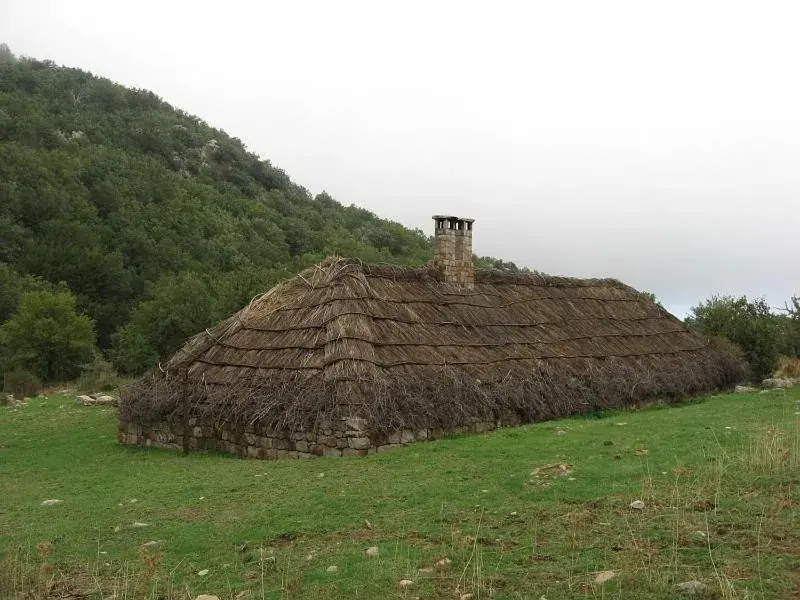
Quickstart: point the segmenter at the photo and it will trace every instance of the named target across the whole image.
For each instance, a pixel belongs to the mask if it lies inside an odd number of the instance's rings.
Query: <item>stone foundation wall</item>
[[[366,429],[366,422],[357,418],[348,418],[325,424],[314,432],[297,431],[290,434],[266,432],[242,431],[237,432],[202,426],[193,418],[189,422],[188,446],[190,450],[204,450],[230,453],[245,458],[270,459],[295,459],[322,456],[364,456],[370,453],[389,451],[397,447],[417,442],[441,438],[448,434],[489,431],[501,427],[519,424],[512,421],[484,422],[445,430],[427,429],[415,430],[407,429],[378,437],[370,437]],[[121,444],[163,448],[182,451],[184,442],[183,429],[181,424],[167,422],[145,427],[132,423],[119,423],[118,438]]]

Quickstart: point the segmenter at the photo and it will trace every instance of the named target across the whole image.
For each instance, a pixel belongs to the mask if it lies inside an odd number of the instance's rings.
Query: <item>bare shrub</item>
[[[4,380],[4,392],[11,394],[20,401],[26,397],[34,396],[38,394],[42,387],[40,380],[33,374],[24,370],[17,370],[5,375]]]

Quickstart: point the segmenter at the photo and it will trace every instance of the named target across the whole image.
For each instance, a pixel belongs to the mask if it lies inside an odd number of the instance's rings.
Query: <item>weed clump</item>
[[[77,382],[77,386],[79,390],[86,393],[100,391],[107,392],[118,388],[122,381],[113,366],[99,353],[95,353],[92,362],[86,364],[82,366],[82,372]]]
[[[22,370],[17,370],[5,375],[3,391],[14,396],[18,400],[37,395],[42,387],[40,380],[33,374],[28,371]]]

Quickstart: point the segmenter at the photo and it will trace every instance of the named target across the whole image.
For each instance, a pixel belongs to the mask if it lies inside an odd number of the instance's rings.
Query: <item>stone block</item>
[[[402,430],[400,438],[400,443],[405,444],[410,443],[415,441],[415,437],[413,431],[409,430]]]
[[[309,459],[314,458],[314,455],[310,453],[304,452],[298,452],[297,454],[298,459]]]
[[[428,430],[424,429],[420,430],[418,430],[415,434],[416,439],[419,440],[427,440],[428,438]]]
[[[277,450],[287,450],[290,446],[289,441],[284,438],[273,438],[272,443],[272,447]]]
[[[323,456],[340,457],[342,456],[342,451],[336,448],[332,448],[327,447],[323,448]]]
[[[370,439],[367,437],[352,437],[348,439],[348,445],[350,449],[365,450],[370,447]]]
[[[377,452],[387,452],[392,450],[400,446],[397,444],[390,444],[392,443],[380,446],[377,447]]]
[[[258,458],[260,454],[261,449],[255,446],[248,446],[247,449],[246,454],[248,458]]]
[[[298,441],[296,442],[295,443],[295,450],[299,452],[305,453],[309,452],[310,448],[310,445],[305,441]]]
[[[198,426],[194,426],[193,428],[192,435],[197,438],[202,437],[202,427]]]
[[[395,432],[390,434],[389,433],[387,440],[389,445],[394,444],[400,444],[401,442],[401,433],[399,432]]]

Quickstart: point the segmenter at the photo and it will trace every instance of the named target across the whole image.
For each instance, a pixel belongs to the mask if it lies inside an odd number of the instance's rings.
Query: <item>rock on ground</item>
[[[60,504],[64,501],[63,500],[57,499],[49,499],[44,501],[40,504],[43,506],[52,506]]]
[[[326,572],[330,573],[334,573],[338,572],[338,566],[335,565],[331,565],[327,567]]]
[[[113,405],[117,403],[117,400],[112,396],[100,394],[92,394],[90,395],[82,395],[77,397],[77,399],[83,406],[102,405]]]
[[[762,381],[762,387],[766,388],[777,389],[782,389],[789,388],[793,387],[794,383],[792,379],[786,378],[767,378]]]
[[[645,504],[643,501],[639,500],[634,500],[636,501],[631,502],[629,506],[633,509],[640,510],[645,508]]]
[[[617,573],[614,571],[602,571],[597,574],[594,581],[598,584],[602,584],[616,577]]]
[[[754,393],[758,391],[756,388],[748,386],[736,385],[738,386],[735,386],[734,392],[738,394],[747,394]]]
[[[214,595],[202,594],[197,596],[194,600],[220,600],[218,596]]]
[[[411,580],[407,579],[403,579],[398,582],[398,587],[401,589],[406,589],[412,587],[415,583]]]
[[[365,551],[365,555],[368,557],[375,557],[379,555],[379,547],[375,546],[369,548]]]
[[[676,589],[680,592],[692,596],[705,593],[708,589],[707,585],[699,581],[695,580],[691,580],[677,584]]]

